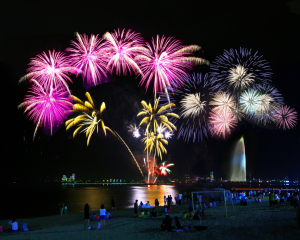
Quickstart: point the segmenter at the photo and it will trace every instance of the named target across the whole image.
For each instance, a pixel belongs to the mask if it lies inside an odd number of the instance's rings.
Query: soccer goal
[[[232,193],[228,190],[220,189],[212,189],[214,190],[197,191],[191,192],[191,198],[194,210],[200,210],[202,211],[205,204],[208,208],[211,207],[224,206],[225,217],[229,216],[228,215],[228,211],[230,211],[230,215],[234,215],[235,214],[234,210],[233,199]],[[227,208],[230,207],[230,209]]]

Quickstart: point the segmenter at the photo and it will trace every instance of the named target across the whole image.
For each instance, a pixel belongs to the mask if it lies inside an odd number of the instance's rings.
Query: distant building
[[[74,173],[69,177],[71,178],[67,178],[66,175],[63,175],[62,180],[62,182],[75,182],[75,173]]]

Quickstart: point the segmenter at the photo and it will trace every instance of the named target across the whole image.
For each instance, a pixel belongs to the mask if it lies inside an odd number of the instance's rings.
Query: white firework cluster
[[[178,139],[183,137],[183,140],[187,142],[192,139],[193,142],[198,141],[198,142],[202,141],[204,137],[208,138],[209,136],[213,136],[213,131],[209,123],[209,119],[208,119],[211,106],[209,105],[212,95],[212,90],[213,86],[207,74],[203,75],[200,73],[193,73],[182,77],[184,84],[183,86],[172,85],[172,88],[167,89],[170,94],[160,93],[162,98],[162,102],[166,102],[170,100],[171,102],[175,103],[176,107],[171,109],[180,115],[180,120],[175,119],[171,119],[174,123],[179,125],[178,130]]]

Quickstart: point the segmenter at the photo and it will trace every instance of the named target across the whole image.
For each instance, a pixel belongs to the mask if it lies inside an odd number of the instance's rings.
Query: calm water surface
[[[13,217],[18,218],[25,218],[54,215],[59,214],[59,202],[63,200],[68,209],[68,213],[74,213],[83,212],[84,205],[88,203],[91,207],[93,211],[99,211],[101,204],[104,204],[106,209],[111,209],[111,198],[114,197],[117,210],[118,209],[133,208],[133,205],[136,199],[145,203],[149,201],[152,206],[156,198],[159,200],[159,204],[163,206],[163,199],[164,195],[172,195],[173,198],[181,192],[195,190],[195,188],[189,190],[186,186],[158,185],[84,185],[86,186],[78,185],[68,186],[51,186],[2,189],[1,192],[0,203],[1,209],[0,214],[0,219],[8,219]]]

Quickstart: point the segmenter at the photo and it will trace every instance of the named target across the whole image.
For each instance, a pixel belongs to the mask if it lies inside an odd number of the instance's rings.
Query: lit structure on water
[[[246,181],[246,165],[245,148],[243,135],[237,143],[236,143],[233,154],[231,164],[231,170],[230,181]]]

